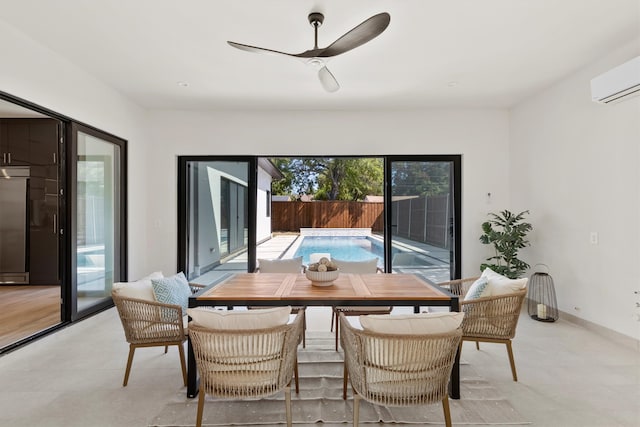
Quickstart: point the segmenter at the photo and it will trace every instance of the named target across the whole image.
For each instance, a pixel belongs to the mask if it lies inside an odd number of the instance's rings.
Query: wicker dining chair
[[[166,355],[169,346],[177,345],[179,352],[184,385],[187,386],[187,375],[183,343],[186,341],[188,332],[184,325],[184,318],[181,306],[121,296],[115,288],[112,292],[112,298],[118,312],[124,331],[126,340],[129,344],[129,353],[123,382],[123,386],[127,386],[134,356],[136,349],[142,347],[163,347]],[[191,289],[194,293],[205,286],[197,284],[189,283]]]
[[[463,341],[475,341],[477,350],[479,350],[479,342],[501,343],[506,345],[508,355],[512,373],[513,381],[517,381],[517,375],[512,348],[512,340],[515,336],[517,324],[519,319],[521,310],[526,294],[526,289],[510,294],[486,297],[460,302],[461,310],[465,313],[463,325]]]
[[[477,350],[480,350],[479,342],[501,343],[506,345],[513,381],[517,381],[517,373],[512,348],[512,340],[515,336],[518,322],[526,294],[526,289],[511,293],[460,301],[461,311],[465,313],[462,325],[463,331],[463,341],[475,341]],[[477,278],[467,278],[441,283],[441,286],[464,298],[468,290]]]
[[[344,313],[340,313],[339,320],[342,328],[341,341],[345,357],[343,388],[343,399],[346,399],[347,385],[350,380],[354,396],[353,411],[353,425],[358,427],[359,417],[359,402],[361,398],[378,405],[389,406],[406,406],[441,403],[446,426],[451,426],[451,418],[448,399],[448,385],[452,369],[461,340],[462,328],[457,328],[450,332],[438,334],[408,335],[374,333],[354,328],[344,317]]]
[[[346,316],[355,316],[377,314],[390,314],[393,308],[390,306],[332,306],[331,332],[333,331],[335,322],[335,350],[338,351],[339,335],[339,321],[338,323],[339,314],[342,313]],[[364,274],[380,273],[384,272],[377,266],[377,258],[364,261],[345,261],[337,259],[333,259],[341,273]]]
[[[296,392],[299,393],[297,359],[297,347],[301,338],[303,326],[303,314],[298,314],[292,323],[264,329],[213,329],[190,323],[190,337],[200,378],[200,382],[196,426],[202,426],[202,421],[205,395],[229,399],[258,398],[272,395],[284,389],[287,425],[292,426],[291,395],[290,384],[294,376]]]

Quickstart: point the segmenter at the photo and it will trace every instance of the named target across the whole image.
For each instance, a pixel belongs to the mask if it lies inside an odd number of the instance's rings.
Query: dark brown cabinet
[[[28,165],[29,161],[29,153],[30,149],[29,138],[29,127],[28,120],[18,119],[7,119],[3,125],[2,134],[3,136],[0,140],[0,146],[2,154],[2,159],[3,165],[8,165],[17,166]]]
[[[2,156],[0,160],[3,166],[57,165],[58,161],[59,122],[52,119],[18,119],[0,119],[0,152]]]
[[[28,170],[27,189],[27,212],[26,255],[29,284],[40,285],[54,285],[60,283],[59,272],[59,170],[58,166],[60,121],[43,118],[0,118],[0,147],[2,167],[7,169],[18,168]]]

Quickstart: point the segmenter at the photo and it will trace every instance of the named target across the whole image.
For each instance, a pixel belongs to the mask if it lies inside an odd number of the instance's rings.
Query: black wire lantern
[[[555,322],[559,317],[553,279],[549,274],[548,266],[544,264],[537,264],[533,267],[535,271],[532,275],[528,283],[528,314],[532,319],[544,322]],[[544,271],[536,270],[536,267],[541,267]]]

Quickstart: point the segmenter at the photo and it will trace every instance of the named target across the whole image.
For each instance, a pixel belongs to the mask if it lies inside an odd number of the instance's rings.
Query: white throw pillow
[[[494,271],[489,267],[486,267],[482,272],[481,277],[486,277],[487,279],[494,278],[503,279],[501,278],[506,278],[506,276],[504,276]]]
[[[495,296],[508,294],[512,293],[526,289],[528,281],[528,278],[512,279],[507,278],[502,280],[498,279],[491,279],[489,280],[491,296]]]
[[[433,313],[426,313],[402,315],[367,315],[359,316],[362,328],[366,331],[388,334],[411,335],[441,334],[450,332],[458,328],[463,320],[464,314],[460,312],[435,312]]]
[[[263,273],[302,273],[302,257],[296,257],[298,258],[286,259],[277,259],[273,260],[267,259],[258,259],[259,271]]]
[[[525,289],[529,278],[511,279],[494,271],[487,266],[480,277],[486,277],[488,280],[488,294],[482,296],[495,296],[509,294]]]
[[[138,299],[149,301],[156,301],[151,280],[154,279],[159,279],[163,278],[162,272],[158,271],[133,282],[118,282],[114,283],[112,288],[119,296],[127,298]]]
[[[284,307],[279,307],[255,310],[237,311],[232,310],[228,311],[197,308],[191,308],[186,311],[196,325],[212,329],[235,330],[265,329],[287,324],[291,310],[289,305]]]
[[[373,259],[362,261],[347,261],[343,260],[335,259],[333,261],[342,273],[361,274],[377,273],[377,265],[378,259],[373,257]]]

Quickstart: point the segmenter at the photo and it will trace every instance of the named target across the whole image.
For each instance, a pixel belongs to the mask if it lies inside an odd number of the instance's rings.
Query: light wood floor
[[[45,286],[27,285],[23,286],[3,285],[0,288],[0,348],[27,337],[47,328],[60,323],[61,315],[60,296],[60,286]]]

